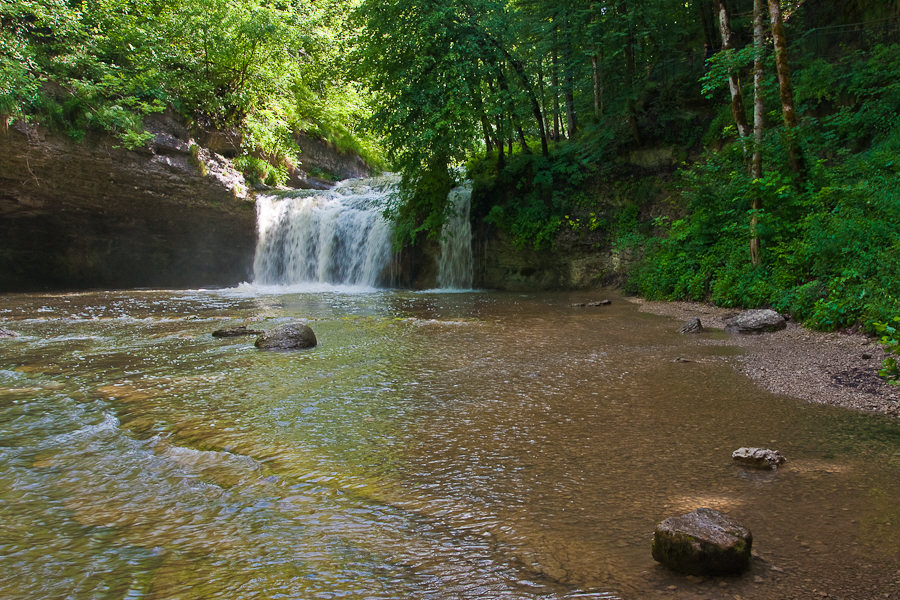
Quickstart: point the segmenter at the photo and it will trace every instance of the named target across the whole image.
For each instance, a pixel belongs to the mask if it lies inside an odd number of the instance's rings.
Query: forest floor
[[[735,358],[734,367],[771,393],[791,396],[811,402],[833,405],[900,419],[900,389],[889,384],[876,374],[886,354],[876,338],[852,332],[820,332],[807,329],[790,321],[785,330],[759,335],[732,335],[723,339],[702,338],[704,343],[729,345],[743,350]],[[685,320],[698,317],[705,329],[725,329],[725,319],[740,311],[694,302],[667,302],[628,298],[643,312]]]

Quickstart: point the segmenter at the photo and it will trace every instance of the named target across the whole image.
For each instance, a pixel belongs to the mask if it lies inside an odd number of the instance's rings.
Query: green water
[[[264,294],[237,290],[105,292],[63,295],[16,295],[0,298],[0,326],[22,334],[0,344],[0,598],[648,598],[731,598],[900,597],[900,427],[895,421],[810,405],[763,392],[730,368],[733,350],[677,334],[679,323],[639,313],[619,297],[607,308],[571,308],[578,295],[433,294],[405,292]],[[739,578],[699,579],[671,575],[651,560],[648,539],[658,520],[702,505],[725,510],[753,530],[755,555],[751,571]],[[212,330],[237,324],[264,330],[294,318],[307,318],[321,343],[313,351],[260,353],[249,338],[213,339]],[[746,444],[779,448],[790,462],[776,473],[747,472],[731,464],[730,451]]]

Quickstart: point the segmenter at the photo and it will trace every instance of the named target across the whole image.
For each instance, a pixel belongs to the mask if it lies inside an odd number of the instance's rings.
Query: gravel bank
[[[877,373],[885,353],[877,340],[859,334],[827,333],[809,330],[790,322],[785,330],[761,335],[732,335],[725,339],[698,338],[701,343],[739,347],[743,351],[732,359],[734,367],[768,391],[805,400],[900,418],[900,390],[886,383]],[[643,312],[670,317],[684,322],[697,316],[705,328],[724,329],[724,319],[739,312],[734,309],[724,309],[700,303],[648,301],[640,298],[628,298]]]

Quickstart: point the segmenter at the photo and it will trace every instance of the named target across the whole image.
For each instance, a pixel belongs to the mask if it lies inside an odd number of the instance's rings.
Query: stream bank
[[[736,369],[749,377],[768,392],[798,398],[808,402],[831,405],[900,419],[900,391],[876,374],[885,354],[877,339],[857,333],[812,331],[790,321],[783,331],[758,335],[717,335],[725,326],[724,320],[739,311],[695,302],[662,302],[633,297],[628,300],[638,305],[640,311],[684,321],[698,317],[706,330],[713,329],[714,333],[694,336],[699,345],[738,347],[742,352],[728,359]]]

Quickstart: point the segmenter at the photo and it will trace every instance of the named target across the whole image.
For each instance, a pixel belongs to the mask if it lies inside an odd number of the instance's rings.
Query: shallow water
[[[223,291],[147,291],[7,296],[0,299],[0,325],[23,335],[0,341],[0,598],[28,598],[672,598],[899,598],[900,589],[900,426],[895,422],[766,394],[730,368],[728,347],[704,345],[677,333],[679,322],[643,314],[615,296],[609,307],[573,308],[580,295],[435,294],[404,292],[263,294],[250,289]],[[754,560],[749,573],[732,579],[687,578],[667,573],[650,558],[649,538],[658,520],[701,506],[723,509],[745,523],[754,533]],[[251,338],[215,339],[212,330],[238,324],[263,329],[294,318],[308,318],[321,344],[310,352],[266,353],[255,350]],[[790,462],[775,473],[748,472],[731,464],[730,451],[749,444],[779,448]]]

